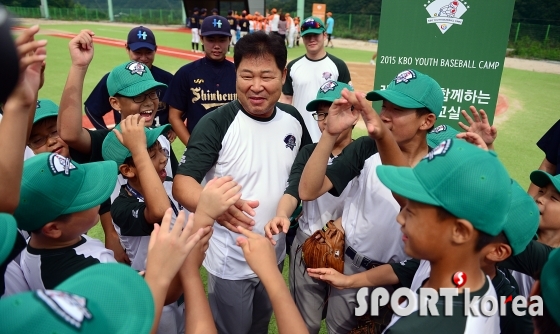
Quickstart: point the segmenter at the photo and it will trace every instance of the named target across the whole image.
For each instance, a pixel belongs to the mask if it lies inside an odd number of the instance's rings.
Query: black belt
[[[385,264],[385,263],[380,262],[373,260],[370,259],[362,255],[361,255],[355,250],[351,247],[347,247],[345,253],[346,255],[352,259],[353,264],[357,267],[362,267],[368,270],[375,267]]]

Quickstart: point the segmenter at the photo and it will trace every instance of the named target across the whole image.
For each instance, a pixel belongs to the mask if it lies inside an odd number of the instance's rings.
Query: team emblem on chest
[[[284,138],[284,142],[286,146],[286,148],[290,148],[292,150],[292,152],[296,145],[296,139],[294,135],[290,134],[289,134]]]

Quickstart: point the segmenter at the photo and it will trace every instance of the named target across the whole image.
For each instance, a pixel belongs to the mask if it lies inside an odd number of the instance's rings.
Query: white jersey
[[[313,142],[318,142],[321,133],[312,115],[313,111],[307,111],[306,107],[309,102],[315,99],[320,88],[326,81],[331,80],[347,83],[351,85],[350,73],[346,64],[341,59],[328,54],[320,60],[311,60],[304,55],[289,62],[287,66],[287,73],[286,80],[282,89],[282,94],[293,97],[292,104],[301,114],[310,133]]]
[[[471,334],[488,333],[500,333],[500,321],[499,312],[492,316],[475,315],[471,314],[464,316],[464,295],[461,294],[453,299],[453,316],[447,316],[443,315],[444,297],[440,297],[437,306],[439,312],[439,316],[416,316],[419,311],[418,304],[414,305],[412,314],[406,317],[401,317],[394,314],[390,323],[383,333],[389,334],[398,333],[410,333],[410,329],[414,327],[414,333],[419,334],[432,333],[434,328],[439,328],[449,333],[467,333]],[[419,298],[418,293],[418,289],[422,286],[424,281],[430,276],[431,267],[429,262],[422,259],[412,282],[411,290],[417,294],[417,300],[421,303],[426,304],[428,300]],[[471,299],[475,296],[479,297],[478,301],[473,302],[473,309],[478,309],[485,306],[479,306],[481,299],[488,296],[498,300],[496,292],[490,279],[487,275],[484,285],[480,290],[471,293]],[[408,300],[400,304],[404,309],[408,304]]]
[[[242,186],[243,198],[249,200],[259,200],[259,205],[256,209],[254,232],[264,235],[264,226],[275,216],[277,204],[283,194],[293,161],[302,146],[311,142],[303,121],[295,109],[288,105],[278,103],[272,116],[267,119],[260,119],[250,115],[243,109],[238,101],[233,101],[204,116],[194,129],[177,174],[189,176],[200,182],[214,178],[229,175]],[[239,280],[256,277],[246,262],[240,247],[235,244],[239,235],[215,223],[213,235],[204,262],[205,268],[212,274],[222,279]],[[277,243],[276,247],[277,263],[283,261],[285,254],[285,234],[275,236]]]
[[[30,290],[29,284],[27,282],[25,278],[22,270],[20,266],[16,261],[12,260],[8,265],[6,271],[4,275],[4,279],[5,289],[4,294],[0,297],[6,297],[15,294],[28,291]]]
[[[274,14],[272,20],[270,20],[270,24],[269,24],[271,33],[272,32],[278,32],[278,24],[280,19],[279,14]]]

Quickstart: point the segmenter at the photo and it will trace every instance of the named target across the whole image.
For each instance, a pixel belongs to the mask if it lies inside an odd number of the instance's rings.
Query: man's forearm
[[[307,201],[314,200],[326,192],[324,182],[329,158],[338,137],[331,135],[324,131],[312,154],[305,166],[300,180],[299,189],[300,198]]]
[[[190,212],[195,212],[203,188],[193,177],[177,174],[174,179],[173,186],[173,197],[183,206]]]

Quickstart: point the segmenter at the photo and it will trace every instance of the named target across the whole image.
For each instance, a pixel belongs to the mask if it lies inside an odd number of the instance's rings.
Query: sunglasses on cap
[[[309,29],[320,29],[322,28],[320,23],[312,19],[309,19],[304,22],[301,27],[301,31],[303,32]]]

